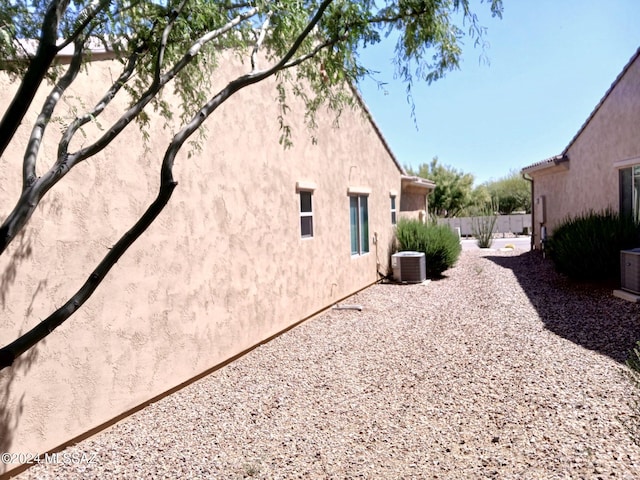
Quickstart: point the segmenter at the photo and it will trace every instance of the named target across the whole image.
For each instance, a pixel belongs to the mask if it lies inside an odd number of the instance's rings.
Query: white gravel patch
[[[376,284],[344,302],[363,305],[363,311],[329,310],[190,386],[150,406],[101,433],[64,451],[68,455],[96,455],[94,464],[38,465],[23,473],[20,478],[56,479],[185,478],[263,479],[353,478],[390,479],[464,478],[535,479],[640,479],[640,447],[633,443],[626,429],[635,422],[630,402],[632,390],[623,372],[625,355],[640,336],[640,306],[613,297],[609,288],[570,285],[535,253],[488,251],[464,251],[457,266],[427,285]]]

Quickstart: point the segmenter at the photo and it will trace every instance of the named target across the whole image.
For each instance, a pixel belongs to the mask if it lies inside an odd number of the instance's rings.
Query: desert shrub
[[[493,242],[493,233],[497,219],[497,216],[484,210],[481,217],[474,217],[472,220],[472,226],[473,234],[476,239],[477,244],[479,248],[490,248]]]
[[[548,243],[548,253],[558,271],[576,280],[586,281],[619,279],[620,271],[620,250],[631,248],[639,246],[639,230],[638,225],[631,217],[623,216],[608,209],[600,212],[590,212],[565,220],[554,232]]]
[[[417,220],[400,219],[397,225],[397,237],[399,249],[403,251],[416,251],[425,253],[426,269],[427,276],[432,277],[440,276],[446,270],[452,267],[458,259],[461,251],[460,241],[456,233],[447,225],[438,225],[433,223],[425,224]]]

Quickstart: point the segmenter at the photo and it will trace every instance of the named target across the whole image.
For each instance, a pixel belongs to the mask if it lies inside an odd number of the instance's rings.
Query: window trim
[[[298,193],[301,191],[309,191],[313,193],[317,188],[317,184],[315,182],[307,181],[297,181],[296,184],[296,192]]]
[[[354,187],[349,187],[346,193],[350,196],[367,196],[371,194],[372,193],[372,189],[368,187],[356,186]]]

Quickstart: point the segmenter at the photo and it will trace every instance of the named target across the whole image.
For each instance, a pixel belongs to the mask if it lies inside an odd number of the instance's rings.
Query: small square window
[[[300,199],[300,215],[301,237],[304,238],[309,238],[313,237],[313,220],[312,197],[312,192],[308,191],[299,191]]]

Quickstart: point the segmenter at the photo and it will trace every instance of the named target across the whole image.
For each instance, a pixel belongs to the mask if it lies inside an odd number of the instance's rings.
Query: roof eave
[[[431,191],[435,189],[436,185],[433,181],[421,177],[406,175],[401,176],[402,185],[424,190]]]
[[[381,131],[372,114],[358,89],[354,84],[350,82],[349,85],[357,101],[358,102],[379,139],[400,172],[401,174],[406,175],[407,173],[402,165],[400,164]]]
[[[569,157],[565,154],[561,154],[530,165],[521,169],[521,174],[527,174],[538,173],[542,171],[551,169],[560,170],[569,170]]]

